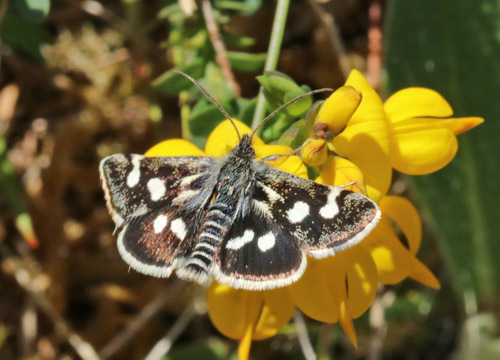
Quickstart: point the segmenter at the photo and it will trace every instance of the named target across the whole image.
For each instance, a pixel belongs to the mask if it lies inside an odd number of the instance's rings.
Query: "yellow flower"
[[[450,162],[456,154],[458,147],[456,136],[482,123],[483,119],[478,117],[450,118],[453,114],[453,110],[444,98],[438,93],[432,90],[424,88],[408,88],[397,92],[385,102],[384,107],[390,125],[391,135],[391,166],[401,172],[413,175],[421,175],[431,173],[440,169]]]
[[[395,284],[408,277],[435,288],[439,287],[438,279],[416,258],[421,239],[421,222],[415,207],[405,198],[387,195],[391,180],[392,168],[411,174],[421,174],[435,171],[448,163],[456,152],[456,135],[482,122],[481,118],[444,119],[452,115],[451,108],[439,94],[427,89],[407,89],[393,95],[384,105],[378,95],[359,72],[352,71],[344,87],[335,92],[322,106],[315,123],[334,134],[333,142],[327,146],[327,138],[314,138],[302,151],[303,160],[311,166],[320,166],[320,174],[316,182],[337,186],[345,186],[350,190],[366,194],[378,202],[383,214],[379,224],[362,243],[334,256],[320,260],[309,258],[305,273],[297,282],[285,288],[262,291],[238,290],[215,283],[208,288],[207,301],[209,316],[219,331],[228,337],[239,340],[239,359],[247,359],[252,339],[262,339],[275,335],[291,319],[296,306],[311,318],[330,323],[339,322],[353,343],[357,343],[352,319],[361,316],[373,302],[378,284]],[[168,140],[157,145],[147,152],[147,156],[204,155],[220,157],[228,153],[238,144],[238,137],[229,121],[224,121],[209,135],[204,152],[185,140]],[[307,169],[297,156],[286,156],[272,162],[272,166],[307,179]],[[253,144],[258,158],[290,152],[289,146],[267,145],[254,135]],[[403,245],[392,226],[391,221],[398,226],[407,241]],[[241,135],[252,132],[247,126],[234,120]]]
[[[318,121],[330,124],[328,128],[344,129],[333,138],[333,147],[336,154],[348,159],[360,169],[363,175],[368,196],[378,202],[387,192],[390,186],[392,173],[390,161],[390,139],[389,126],[385,114],[382,101],[375,91],[358,71],[353,70],[347,80],[341,97],[336,91],[323,104],[319,114],[322,118]],[[359,105],[349,95],[356,91],[363,95],[358,95]],[[341,100],[345,100],[351,98],[349,107],[338,102]],[[347,126],[344,125],[348,119]],[[337,110],[344,109],[344,111]]]
[[[380,223],[361,244],[368,249],[377,267],[380,283],[393,284],[410,277],[436,289],[440,284],[434,276],[415,256],[420,244],[421,227],[419,214],[410,202],[400,197],[386,196],[392,173],[391,167],[409,174],[425,174],[438,170],[451,161],[457,150],[457,135],[481,123],[483,119],[477,117],[457,118],[449,118],[453,113],[449,104],[435,91],[423,88],[411,88],[400,91],[389,98],[383,106],[379,97],[359,72],[353,70],[346,83],[363,93],[362,101],[345,128],[334,140],[334,148],[336,153],[347,158],[360,169],[365,178],[367,194],[378,202],[383,214]],[[331,100],[333,95],[324,103],[320,113],[329,114],[321,119],[342,127],[346,118],[333,110],[340,105]],[[343,183],[335,181],[338,172],[327,163],[322,166],[320,181],[325,183],[338,185]],[[398,225],[406,238],[408,246],[403,245],[390,224],[389,219]]]
[[[382,211],[382,217],[378,225],[361,244],[369,251],[376,265],[379,277],[379,281],[384,284],[396,284],[409,277],[426,285],[435,288],[440,288],[439,282],[428,268],[415,257],[420,245],[421,239],[421,222],[417,211],[413,205],[407,200],[401,197],[395,196],[385,196],[379,204]],[[389,218],[398,225],[406,238],[408,244],[408,248],[403,245],[391,226]]]

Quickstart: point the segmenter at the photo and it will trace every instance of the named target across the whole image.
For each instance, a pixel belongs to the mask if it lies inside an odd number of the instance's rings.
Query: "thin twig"
[[[158,341],[146,357],[145,360],[158,360],[162,358],[170,349],[174,343],[194,317],[196,313],[193,305],[189,305],[182,313],[170,329],[163,338]]]
[[[23,358],[27,358],[34,355],[35,343],[36,343],[38,327],[38,316],[35,305],[31,297],[28,297],[25,305],[24,306],[22,314],[20,318],[20,325],[22,337],[20,346],[21,346]]]
[[[387,323],[385,317],[386,308],[393,302],[394,296],[394,292],[388,292],[384,293],[384,287],[380,286],[375,297],[370,309],[369,316],[370,325],[372,330],[372,334],[370,344],[370,351],[368,355],[368,360],[380,360],[383,356],[383,345],[387,330]]]
[[[272,28],[270,40],[264,71],[270,71],[275,70],[277,65],[282,43],[290,1],[291,0],[278,0],[276,7],[275,15]],[[264,90],[262,86],[261,86],[259,91],[257,103],[252,123],[252,128],[255,128],[261,121],[264,117],[265,103]]]
[[[382,14],[383,8],[380,0],[371,0],[369,10],[368,46],[367,67],[367,74],[368,80],[374,89],[378,91],[380,90],[381,83],[382,63],[382,40],[383,33],[381,28],[382,24]]]
[[[221,68],[223,76],[229,87],[234,93],[236,98],[240,98],[241,94],[241,90],[235,79],[233,72],[232,72],[230,63],[228,59],[227,52],[225,45],[221,38],[220,32],[218,27],[210,1],[211,0],[202,0],[202,11],[205,21],[210,39],[216,55],[215,57],[217,63]]]
[[[294,315],[294,320],[296,327],[298,339],[300,345],[304,356],[306,360],[316,360],[317,358],[310,340],[305,322],[301,312],[297,309]]]
[[[28,295],[36,306],[44,313],[53,324],[58,334],[65,338],[83,360],[100,360],[99,356],[91,344],[85,341],[78,335],[58,312],[47,297],[42,291],[38,291],[33,283],[33,279],[32,275],[27,268],[23,265],[22,260],[12,255],[8,249],[0,245],[0,254],[11,261],[15,268],[13,272],[15,280]]]
[[[316,0],[307,0],[312,9],[314,13],[320,21],[321,24],[324,28],[332,47],[334,51],[337,56],[337,60],[339,68],[343,76],[344,80],[347,79],[351,69],[346,52],[333,15],[329,14],[321,7]]]
[[[166,304],[184,287],[184,283],[180,282],[177,282],[172,285],[165,288],[157,294],[157,295],[150,303],[145,306],[136,318],[104,347],[102,349],[99,354],[103,360],[112,356],[129,342],[154,316],[163,309]]]

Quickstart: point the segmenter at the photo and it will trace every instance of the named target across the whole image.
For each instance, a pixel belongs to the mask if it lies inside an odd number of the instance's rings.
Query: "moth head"
[[[246,158],[254,159],[256,156],[255,152],[252,145],[251,144],[252,139],[252,135],[246,134],[244,134],[241,139],[241,140],[237,146],[235,147],[234,151],[238,156]]]

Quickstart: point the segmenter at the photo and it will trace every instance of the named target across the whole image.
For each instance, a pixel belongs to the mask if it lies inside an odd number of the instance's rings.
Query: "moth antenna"
[[[325,92],[330,91],[328,92],[333,92],[334,90],[330,88],[323,88],[321,89],[316,89],[300,95],[291,100],[284,104],[279,107],[272,112],[261,121],[252,132],[251,137],[253,137],[260,128],[267,122],[271,119],[278,113],[290,105],[296,102],[305,97],[318,93]]]
[[[238,136],[239,141],[241,142],[241,136],[234,122],[231,117],[218,101],[211,95],[209,93],[199,82],[189,75],[188,74],[178,70],[173,70],[173,72],[183,76],[189,80],[195,85],[196,85],[206,98],[212,102],[224,116],[226,119],[230,121],[236,132]]]

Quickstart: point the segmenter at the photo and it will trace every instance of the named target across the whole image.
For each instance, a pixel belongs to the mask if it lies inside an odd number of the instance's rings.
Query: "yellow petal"
[[[420,130],[439,129],[448,129],[456,135],[463,133],[484,122],[484,119],[477,117],[453,118],[440,119],[440,118],[419,117],[415,118],[411,118],[400,121],[392,125],[393,131],[399,133],[407,133]]]
[[[399,282],[406,278],[410,272],[411,261],[414,257],[401,243],[392,229],[390,224],[384,214],[379,223],[361,244],[369,250],[377,268],[379,281],[385,284],[394,284]]]
[[[445,123],[445,126],[449,129],[456,135],[460,134],[471,129],[484,122],[484,119],[479,117],[467,117],[463,118],[455,118],[440,120]]]
[[[287,288],[294,302],[301,311],[311,318],[324,322],[333,323],[338,321],[338,313],[336,303],[333,298],[334,294],[331,293],[328,284],[334,279],[332,275],[327,273],[321,262],[326,260],[322,260],[308,259],[308,264],[305,273],[298,281]]]
[[[333,306],[337,311],[340,324],[354,345],[357,346],[357,339],[356,334],[349,309],[349,305],[347,299],[347,295],[348,281],[346,273],[347,269],[346,258],[336,256],[319,261],[327,275],[329,273],[330,281],[322,285],[328,288],[333,300]]]
[[[447,165],[453,158],[457,152],[458,146],[457,140],[454,134],[448,129],[440,128],[442,129],[435,129],[407,132],[400,132],[394,131],[394,140],[392,145],[391,162],[392,166],[397,170],[404,173],[412,175],[422,175],[431,173],[440,169]]]
[[[370,253],[362,246],[354,246],[354,247],[338,255],[345,258],[347,273],[347,303],[351,318],[356,318],[362,315],[370,306],[375,298],[378,282],[378,277],[376,265]]]
[[[362,92],[363,98],[360,105],[351,118],[345,130],[334,138],[333,144],[337,152],[351,161],[359,167],[364,175],[368,196],[376,201],[380,200],[386,193],[390,185],[392,172],[389,159],[390,143],[389,129],[381,99],[375,91],[358,71],[353,70],[346,83]]]
[[[344,130],[351,117],[361,103],[362,93],[351,86],[342,86],[330,95],[328,99],[323,103],[317,118],[316,123],[321,122],[328,124],[328,129],[335,134],[339,134],[343,130]]]
[[[289,290],[292,298],[298,307],[308,316],[323,322],[335,322],[339,319],[340,311],[348,312],[351,319],[361,316],[369,307],[374,299],[378,282],[377,268],[369,252],[364,247],[356,246],[334,256],[319,260],[310,258],[304,275],[297,283],[290,285]],[[347,308],[343,309],[343,302]]]
[[[388,118],[391,123],[395,123],[407,119],[417,117],[432,117],[443,118],[453,116],[453,110],[446,100],[437,92],[431,89],[414,87],[404,89],[397,92],[387,99],[384,105],[384,108]]]
[[[380,207],[383,213],[392,219],[397,224],[404,234],[408,242],[410,252],[414,255],[417,253],[421,241],[422,229],[420,217],[417,210],[410,201],[402,197],[396,196],[385,196],[380,203]]]
[[[412,262],[410,270],[409,277],[425,285],[436,289],[440,289],[440,283],[434,275],[425,265],[421,263],[418,259],[414,258]]]
[[[304,163],[310,166],[319,166],[325,163],[327,159],[328,153],[328,148],[325,139],[311,139],[309,143],[304,146],[301,151],[302,159]]]
[[[346,187],[346,189],[366,194],[366,189],[362,172],[358,167],[348,160],[343,158],[330,156],[325,164],[321,167],[320,176],[315,181],[319,183],[335,186],[342,186],[354,182],[352,185]]]
[[[350,313],[346,284],[349,281],[346,272],[345,258],[341,258],[336,255],[322,260],[308,259],[308,265],[304,274],[300,280],[288,287],[291,296],[298,308],[308,316],[314,319],[324,322],[333,323],[339,320],[346,333],[354,344],[357,344],[356,333],[352,321],[352,316]],[[376,287],[376,280],[372,286]]]
[[[269,291],[261,291],[257,292],[253,291],[237,290],[226,286],[213,283],[209,288],[207,292],[207,302],[208,312],[213,324],[218,330],[226,336],[235,339],[243,339],[248,335],[249,327],[252,327],[252,339],[263,339],[275,335],[283,326],[287,324],[293,315],[295,306],[285,288]]]
[[[277,333],[287,324],[293,316],[295,309],[295,304],[292,300],[286,288],[281,288],[273,290],[261,292],[264,298],[258,322],[256,324],[253,336],[253,339],[259,340],[271,337]],[[247,292],[251,294],[255,292]]]
[[[356,348],[358,346],[357,341],[357,337],[355,329],[352,321],[352,317],[350,313],[349,314],[349,309],[345,300],[343,300],[338,304],[339,308],[339,320],[344,331],[346,333],[353,344]]]
[[[186,156],[188,155],[201,156],[205,155],[205,153],[189,141],[182,139],[169,139],[171,140],[166,140],[157,144],[148,150],[145,154],[145,156],[155,157],[156,156]]]
[[[251,325],[247,317],[247,312],[249,313],[261,306],[248,306],[250,301],[243,290],[235,290],[229,287],[214,283],[212,283],[207,292],[207,301],[208,313],[215,327],[226,336],[233,339],[239,339],[243,338],[248,326],[254,326],[256,319],[249,319],[255,321]]]
[[[239,142],[238,135],[233,125],[227,119],[218,125],[211,133],[208,138],[205,147],[206,154],[211,156],[218,157],[225,155],[231,151]],[[247,125],[233,118],[233,120],[241,136],[245,134],[250,134],[252,131]],[[254,146],[264,144],[263,141],[256,136],[253,136],[252,142]]]

